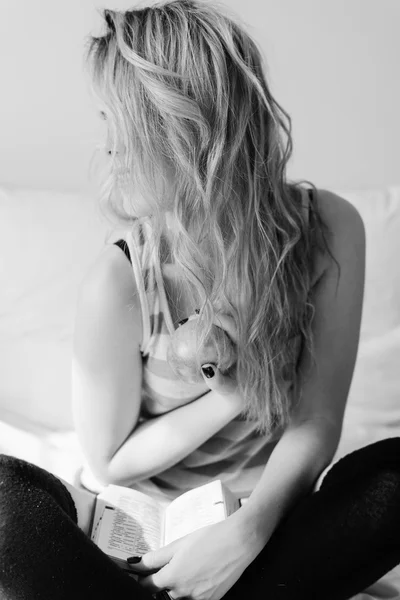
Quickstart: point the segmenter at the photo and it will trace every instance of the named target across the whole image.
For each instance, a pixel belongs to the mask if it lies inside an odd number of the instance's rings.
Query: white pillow
[[[109,224],[100,213],[93,199],[84,194],[18,189],[3,185],[0,189],[0,346],[0,407],[52,428],[68,429],[72,427],[70,392],[70,381],[72,338],[78,286],[92,262],[103,247]]]

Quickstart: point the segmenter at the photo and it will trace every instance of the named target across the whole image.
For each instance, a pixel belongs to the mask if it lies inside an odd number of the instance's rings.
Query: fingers
[[[169,581],[168,576],[168,567],[166,566],[159,571],[153,574],[143,577],[140,581],[140,585],[147,590],[152,594],[159,592],[164,589],[169,587],[168,584]]]
[[[209,363],[204,363],[201,367],[202,374],[206,384],[212,390],[213,390],[219,387],[220,379],[220,373],[218,369],[215,364]]]
[[[127,560],[130,568],[139,574],[160,569],[170,561],[173,555],[173,548],[171,543],[155,551],[151,551],[146,553],[140,557],[129,557]],[[133,560],[139,558],[139,561]]]
[[[222,395],[234,394],[237,390],[237,385],[235,381],[230,377],[222,374],[215,364],[210,363],[206,363],[202,365],[201,369],[204,380],[207,386],[211,389]]]
[[[162,590],[168,587],[168,563],[172,557],[172,544],[170,544],[153,552],[149,552],[143,555],[139,562],[128,562],[133,558],[141,558],[139,557],[130,557],[127,561],[129,566],[130,570],[140,576],[139,584],[153,594]]]

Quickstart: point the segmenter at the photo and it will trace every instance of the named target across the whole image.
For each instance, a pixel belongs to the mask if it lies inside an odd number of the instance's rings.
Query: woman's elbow
[[[115,485],[128,487],[137,481],[141,478],[139,474],[136,478],[133,470],[129,474],[122,472],[121,465],[118,465],[114,457],[110,458],[110,459],[99,461],[92,467],[92,471],[98,481],[103,485]]]
[[[126,485],[126,481],[123,481],[123,478],[114,471],[111,464],[111,460],[104,460],[100,461],[96,461],[88,464],[91,472],[95,478],[101,485],[106,486],[111,484],[123,486]]]

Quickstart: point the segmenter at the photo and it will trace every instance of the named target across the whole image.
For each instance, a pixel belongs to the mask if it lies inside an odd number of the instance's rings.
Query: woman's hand
[[[232,396],[232,399],[243,409],[243,402],[238,392],[238,385],[235,377],[231,375],[223,375],[216,365],[211,363],[202,364],[202,369],[203,378],[208,387],[219,394]],[[222,328],[228,335],[236,345],[238,341],[234,320],[227,315],[219,313],[214,319],[214,324]]]
[[[169,595],[174,599],[185,598],[192,600],[220,600],[236,582],[257,554],[250,546],[248,539],[235,516],[231,515],[226,520],[207,526],[174,541],[160,549],[144,554],[139,563],[130,565],[131,570],[139,575],[139,583],[153,594],[162,590],[168,590]]]

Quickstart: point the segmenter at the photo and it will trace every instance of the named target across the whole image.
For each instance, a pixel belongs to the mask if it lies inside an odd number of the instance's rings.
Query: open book
[[[222,521],[238,509],[246,499],[237,499],[223,482],[218,479],[204,485],[193,489],[182,494],[165,507],[150,496],[136,490],[115,485],[108,485],[96,498],[89,534],[93,542],[122,568],[129,571],[126,560],[129,556],[142,555],[149,551],[157,549],[177,539],[202,527]]]

